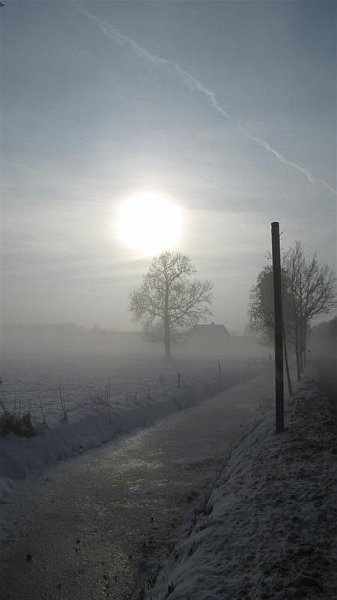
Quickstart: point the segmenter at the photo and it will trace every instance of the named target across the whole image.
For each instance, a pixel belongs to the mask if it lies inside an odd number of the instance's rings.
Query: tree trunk
[[[303,329],[303,363],[304,369],[307,365],[307,324],[305,321]]]
[[[299,357],[300,361],[299,363],[300,371],[300,375],[302,375],[304,370],[304,334],[304,327],[303,320],[302,317],[300,321],[299,336]]]
[[[171,349],[171,344],[170,331],[169,320],[167,316],[164,321],[164,335],[165,355],[165,360],[172,360]]]
[[[164,334],[165,356],[165,360],[172,360],[171,351],[171,336],[170,325],[169,302],[169,286],[166,280],[165,298],[164,317]]]
[[[300,332],[300,337],[299,356],[299,361],[300,375],[302,375],[304,370],[303,361],[303,330],[301,325]]]
[[[286,370],[287,379],[288,385],[289,395],[292,396],[292,387],[290,373],[288,358],[287,344],[287,340],[286,338],[284,324],[283,325],[283,342],[284,354]]]
[[[299,331],[298,322],[296,318],[295,325],[295,344],[296,362],[297,376],[298,382],[300,379],[300,374],[301,376],[300,367],[300,350],[299,335]]]

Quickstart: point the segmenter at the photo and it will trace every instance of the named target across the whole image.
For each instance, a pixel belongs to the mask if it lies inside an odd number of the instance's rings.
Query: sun
[[[120,205],[117,223],[117,235],[121,242],[129,248],[147,256],[159,254],[164,251],[176,247],[181,235],[182,223],[182,213],[181,208],[173,203],[167,198],[160,193],[152,192],[140,193],[126,199]]]

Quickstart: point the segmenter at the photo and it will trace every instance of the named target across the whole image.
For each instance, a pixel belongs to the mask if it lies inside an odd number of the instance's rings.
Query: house
[[[230,339],[230,335],[224,325],[220,324],[216,324],[213,322],[210,324],[204,324],[196,325],[191,331],[189,339],[194,342],[211,343],[218,344],[226,341]]]

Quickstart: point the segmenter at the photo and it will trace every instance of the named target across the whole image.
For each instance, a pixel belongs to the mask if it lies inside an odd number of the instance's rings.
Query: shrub
[[[12,412],[7,408],[3,402],[1,402],[2,413],[0,416],[0,436],[4,436],[10,433],[14,433],[16,435],[20,437],[24,437],[28,438],[36,435],[34,428],[31,421],[31,417],[29,412],[20,416],[19,416]]]

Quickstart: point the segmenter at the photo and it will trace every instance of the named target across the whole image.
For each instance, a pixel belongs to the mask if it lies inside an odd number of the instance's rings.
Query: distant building
[[[220,324],[216,324],[213,322],[210,324],[203,324],[197,325],[191,330],[190,337],[191,340],[198,342],[218,343],[225,342],[230,339],[230,335],[224,325]]]

